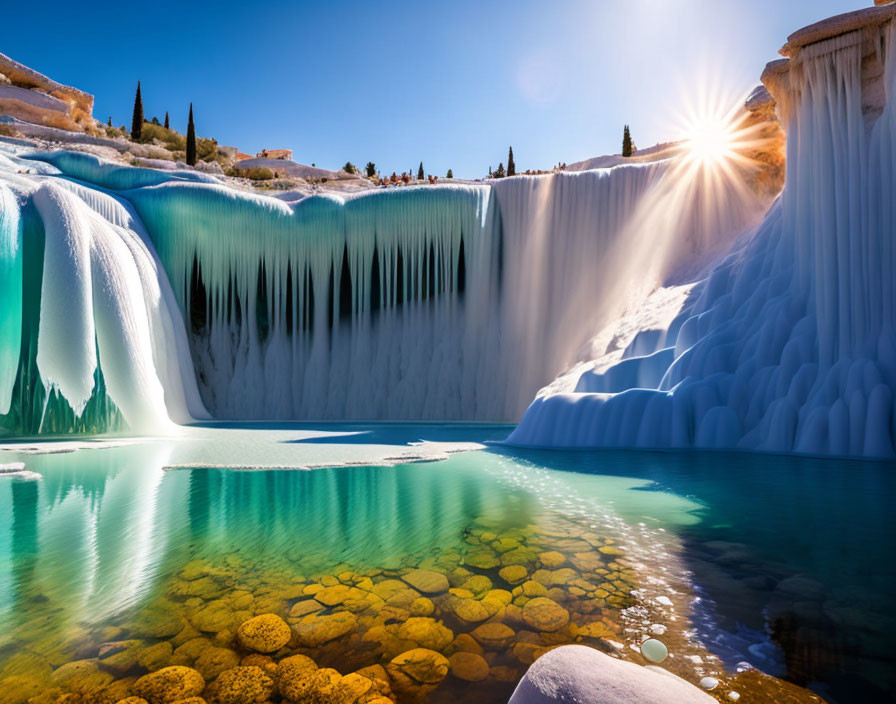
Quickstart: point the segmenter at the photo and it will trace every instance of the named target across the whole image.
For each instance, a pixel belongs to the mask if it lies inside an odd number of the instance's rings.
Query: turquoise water
[[[732,669],[741,660],[824,693],[832,702],[885,701],[894,694],[894,661],[885,644],[895,625],[889,604],[896,591],[896,521],[890,508],[896,495],[893,466],[730,454],[599,452],[519,452],[491,444],[484,450],[451,454],[451,450],[506,436],[502,426],[286,425],[198,429],[190,437],[54,454],[0,453],[0,462],[24,461],[40,480],[0,479],[0,675],[75,660],[99,643],[127,636],[129,624],[170,596],[185,565],[198,561],[228,570],[234,582],[257,594],[286,589],[285,583],[348,570],[381,576],[419,565],[449,571],[465,560],[470,567],[483,529],[529,545],[568,544],[567,558],[604,543],[622,546],[626,556],[604,567],[634,589],[650,570],[663,574],[671,593],[701,597],[694,602],[693,624],[701,641]],[[493,659],[493,700],[499,701],[526,667],[501,651]],[[262,466],[342,464],[328,469],[235,470],[223,468],[229,458],[234,466],[249,466],[254,456]],[[602,605],[609,623],[622,623],[621,609],[629,605],[626,587]],[[575,618],[590,619],[588,608],[569,592],[565,604]],[[497,563],[478,570],[502,589]],[[411,463],[400,461],[407,453],[430,454],[432,461]],[[345,654],[323,648],[320,658],[342,658]],[[587,534],[601,537],[589,547],[577,537]]]
[[[697,626],[705,642],[732,667],[743,659],[764,670],[820,692],[831,702],[896,702],[896,654],[891,647],[896,625],[893,603],[896,592],[896,518],[896,468],[894,464],[734,453],[527,452],[515,456],[553,470],[585,477],[649,478],[650,489],[699,503],[696,522],[674,529],[682,541],[681,552],[703,600],[698,606]]]

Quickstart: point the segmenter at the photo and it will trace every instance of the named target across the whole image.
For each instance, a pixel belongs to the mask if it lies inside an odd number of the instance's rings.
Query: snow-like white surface
[[[0,464],[0,479],[9,478],[16,478],[30,481],[40,479],[40,474],[32,472],[26,469],[25,463],[21,462],[12,462],[14,463]]]
[[[658,144],[644,149],[640,149],[634,154],[635,159],[623,157],[618,154],[599,156],[566,165],[566,170],[571,172],[607,168],[643,160],[652,160],[670,156],[676,149],[679,143],[673,142]]]
[[[756,203],[741,203],[710,228],[693,215],[694,203],[709,196],[694,179],[682,179],[668,162],[627,165],[605,170],[506,179],[487,185],[452,184],[371,191],[361,195],[320,195],[291,203],[228,189],[199,174],[118,167],[84,154],[57,152],[8,157],[3,178],[16,187],[21,204],[33,203],[47,233],[37,363],[40,378],[80,413],[89,400],[107,395],[133,431],[156,432],[167,416],[176,421],[203,416],[203,405],[218,419],[471,419],[510,420],[519,418],[538,389],[576,361],[589,358],[593,334],[623,313],[638,309],[651,291],[681,270],[717,252],[756,211]],[[59,171],[77,181],[54,178]],[[101,369],[104,387],[94,382]]]
[[[530,667],[510,698],[509,704],[710,704],[717,701],[688,682],[658,667],[646,667],[614,658],[592,648],[580,645],[566,645],[552,650],[542,656]]]
[[[863,33],[854,32],[814,46],[790,74],[792,98],[784,107],[788,136],[787,180],[784,192],[752,239],[714,269],[676,320],[649,345],[629,349],[629,358],[610,368],[581,374],[574,391],[537,397],[508,441],[516,444],[561,447],[610,446],[740,448],[780,452],[887,457],[894,456],[894,389],[896,385],[896,288],[894,284],[896,219],[896,102],[888,98],[883,111],[867,132],[862,97]],[[896,95],[896,31],[891,24],[877,40],[884,47],[886,95]]]
[[[398,424],[371,424],[347,425],[282,423],[214,424],[198,426],[172,426],[168,435],[137,438],[98,438],[87,440],[45,440],[0,442],[0,472],[24,470],[22,462],[2,463],[6,458],[23,459],[34,456],[120,448],[141,444],[154,447],[166,447],[165,461],[158,466],[167,470],[201,468],[225,468],[239,470],[275,469],[295,469],[304,470],[343,466],[382,466],[443,460],[456,453],[484,449],[484,444],[468,438],[499,439],[506,431],[503,426],[478,426],[472,430],[466,425],[425,426]]]

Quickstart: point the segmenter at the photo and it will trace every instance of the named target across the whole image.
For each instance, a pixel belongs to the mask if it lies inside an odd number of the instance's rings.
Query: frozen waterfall
[[[0,206],[0,267],[3,287],[0,350],[0,427],[18,434],[106,431],[126,428],[148,432],[171,430],[172,423],[207,417],[196,386],[183,325],[168,281],[130,204],[100,189],[62,179],[55,168],[7,154],[0,161]]]
[[[598,359],[557,393],[542,393],[531,405],[509,442],[525,445],[561,447],[740,448],[780,452],[887,457],[894,455],[894,390],[896,386],[896,287],[896,247],[896,21],[890,6],[850,15],[851,31],[819,38],[823,24],[794,34],[786,48],[792,58],[771,63],[762,78],[775,97],[787,132],[787,172],[784,192],[751,240],[736,250],[691,292],[691,299],[672,324],[653,335],[654,345],[637,336],[621,362],[609,366]]]
[[[24,214],[24,304],[11,297],[9,309],[22,312],[22,342],[4,335],[4,385],[17,384],[10,410],[0,424],[17,432],[120,429],[155,431],[171,421],[205,417],[236,419],[519,419],[537,389],[584,355],[593,332],[635,304],[674,271],[723,247],[758,207],[755,198],[725,226],[699,227],[693,216],[701,188],[686,189],[669,161],[477,184],[380,190],[354,195],[315,195],[293,203],[234,190],[196,172],[158,172],[109,164],[83,153],[11,154],[2,177],[12,190],[3,198],[3,242],[20,242],[19,211]],[[16,271],[23,263],[14,245],[0,262]]]

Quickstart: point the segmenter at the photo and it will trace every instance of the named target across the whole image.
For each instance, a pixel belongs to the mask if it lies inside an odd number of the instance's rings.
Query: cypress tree
[[[192,102],[190,105],[186,142],[186,163],[192,166],[196,164],[197,157],[196,150],[196,141],[194,124]]]
[[[503,163],[499,163],[499,167],[493,174],[494,178],[503,178],[506,174]]]
[[[107,124],[110,127],[112,127],[112,123],[111,116],[109,116]]]
[[[515,171],[515,166],[512,147],[511,145],[509,152],[508,163],[506,173],[507,176],[514,176],[516,172]]]
[[[133,111],[131,133],[131,139],[134,141],[139,140],[142,134],[142,126],[144,119],[141,91],[141,83],[138,81]]]
[[[425,175],[423,165],[421,160],[418,170],[417,175],[417,179],[419,180],[423,180],[425,179]]]
[[[169,120],[169,115],[167,110],[165,114],[164,125],[165,129],[170,129]]]
[[[631,157],[633,154],[633,145],[630,133],[629,125],[625,125],[624,128],[623,140],[622,149],[622,157]]]
[[[453,177],[453,173],[452,169],[449,168],[447,172],[446,177],[448,179],[452,179]]]

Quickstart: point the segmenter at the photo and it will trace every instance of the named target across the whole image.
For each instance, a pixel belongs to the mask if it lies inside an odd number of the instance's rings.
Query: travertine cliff
[[[95,121],[92,116],[94,97],[79,89],[61,84],[5,55],[0,52],[0,114],[6,114],[25,121],[68,130],[94,132]]]

